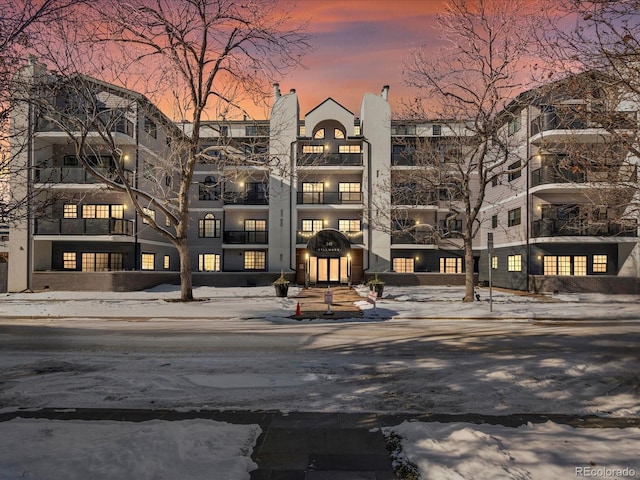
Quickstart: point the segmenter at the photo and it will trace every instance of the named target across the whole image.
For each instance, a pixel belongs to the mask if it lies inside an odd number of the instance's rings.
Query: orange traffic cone
[[[299,301],[297,304],[296,311],[295,315],[297,316],[301,316],[301,307]]]

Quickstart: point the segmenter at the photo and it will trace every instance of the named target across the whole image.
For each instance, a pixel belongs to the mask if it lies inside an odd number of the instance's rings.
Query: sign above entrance
[[[330,258],[343,257],[348,255],[350,251],[350,241],[346,236],[337,230],[331,229],[326,229],[318,232],[312,237],[310,239],[307,245],[307,248],[309,255],[322,258]]]

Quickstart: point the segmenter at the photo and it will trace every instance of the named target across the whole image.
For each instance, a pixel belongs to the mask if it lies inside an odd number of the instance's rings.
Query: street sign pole
[[[490,312],[492,312],[492,269],[493,247],[493,233],[488,231],[487,236],[487,243],[489,259],[489,266],[488,264],[489,270],[488,274],[489,282],[489,298]]]

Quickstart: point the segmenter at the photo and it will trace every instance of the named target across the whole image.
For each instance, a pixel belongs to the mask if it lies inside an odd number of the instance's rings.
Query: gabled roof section
[[[328,98],[308,112],[307,112],[305,116],[306,116],[319,109],[329,103],[332,103],[336,105],[340,108],[344,110],[351,115],[354,113],[350,111],[332,98],[328,96]]]

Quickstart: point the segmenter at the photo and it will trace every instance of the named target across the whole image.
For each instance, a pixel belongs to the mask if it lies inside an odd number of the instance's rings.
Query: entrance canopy
[[[333,229],[325,229],[318,232],[310,238],[307,245],[307,249],[310,256],[321,258],[328,258],[345,257],[350,253],[351,247],[350,240],[343,234],[337,230]]]

